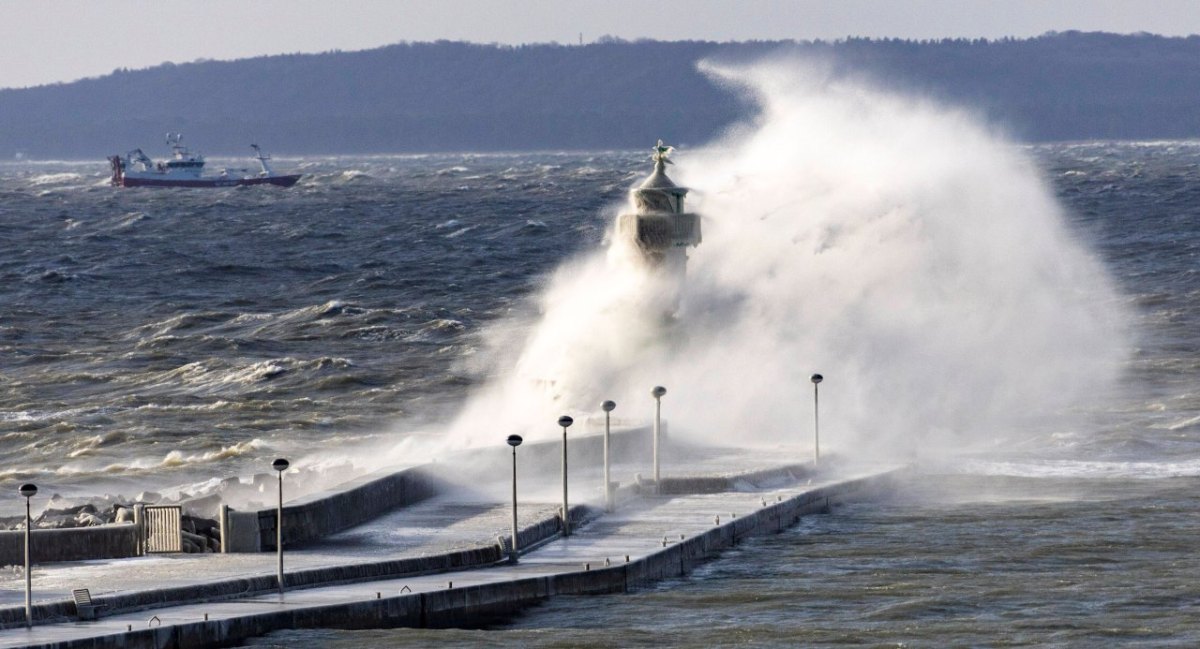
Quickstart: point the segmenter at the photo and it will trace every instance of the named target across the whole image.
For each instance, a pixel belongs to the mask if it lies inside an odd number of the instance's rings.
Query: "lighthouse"
[[[678,298],[686,274],[687,248],[698,245],[701,241],[700,219],[698,214],[686,212],[685,199],[689,189],[677,185],[665,174],[666,165],[673,163],[668,159],[673,149],[659,140],[653,150],[654,168],[652,174],[630,192],[630,202],[633,212],[619,215],[616,225],[616,238],[634,247],[647,271],[669,282],[674,288],[668,313],[672,313],[678,308]]]

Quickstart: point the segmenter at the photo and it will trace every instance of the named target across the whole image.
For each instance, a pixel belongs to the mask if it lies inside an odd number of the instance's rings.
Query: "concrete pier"
[[[569,537],[556,537],[548,523],[553,505],[544,502],[523,525],[533,536],[544,535],[548,540],[523,556],[519,565],[504,564],[497,539],[478,540],[472,547],[415,557],[414,572],[376,579],[360,568],[357,577],[343,575],[343,583],[292,590],[281,600],[278,594],[222,595],[221,600],[179,605],[161,605],[133,612],[115,611],[94,622],[80,623],[64,611],[62,621],[0,632],[0,647],[214,647],[281,629],[326,627],[345,628],[476,626],[556,595],[622,592],[663,578],[681,575],[747,536],[777,532],[795,523],[802,515],[827,509],[832,501],[855,497],[867,489],[885,487],[897,470],[874,470],[835,474],[808,484],[780,484],[790,472],[763,471],[737,476],[690,476],[688,480],[700,493],[628,497],[614,514],[590,510],[588,519]],[[503,529],[503,512],[477,503],[478,515],[460,516],[463,534],[441,539],[439,546],[452,539],[463,540],[499,523]],[[439,510],[435,499],[399,514],[418,519]],[[472,565],[453,566],[445,556],[476,553]],[[196,559],[241,560],[256,555],[207,555]],[[738,487],[738,491],[711,491],[721,483]],[[451,503],[440,503],[443,512],[453,509]],[[687,491],[682,482],[674,490]]]

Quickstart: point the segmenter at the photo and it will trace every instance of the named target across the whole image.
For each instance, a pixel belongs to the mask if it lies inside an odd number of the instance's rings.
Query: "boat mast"
[[[188,149],[181,143],[182,133],[166,133],[166,141],[172,152],[174,160],[182,160],[188,157]]]
[[[262,152],[261,148],[256,144],[251,144],[252,149],[255,151],[257,160],[258,160],[262,168],[260,175],[269,177],[274,175],[273,169],[269,165],[270,156]]]

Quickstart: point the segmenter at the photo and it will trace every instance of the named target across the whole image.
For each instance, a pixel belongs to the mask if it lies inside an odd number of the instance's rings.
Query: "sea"
[[[306,174],[297,187],[161,190],[112,188],[104,162],[0,162],[0,480],[0,513],[18,512],[17,486],[26,481],[67,499],[193,489],[215,479],[266,472],[270,459],[385,442],[453,415],[493,370],[472,361],[487,347],[482,333],[498,323],[533,314],[550,274],[574,254],[605,246],[615,205],[648,170],[644,151],[335,156],[278,159],[275,166]],[[740,545],[686,576],[626,594],[556,599],[483,629],[278,632],[246,643],[256,647],[696,647],[873,646],[1195,647],[1200,641],[1200,370],[1200,142],[1088,142],[1020,146],[1063,209],[1068,230],[1099,259],[1131,315],[1132,341],[1116,391],[1081,415],[1087,434],[1063,435],[1050,452],[926,461],[916,476],[885,497],[843,504],[785,531]]]

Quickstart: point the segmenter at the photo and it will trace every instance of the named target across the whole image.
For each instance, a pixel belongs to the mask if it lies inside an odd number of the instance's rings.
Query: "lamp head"
[[[31,483],[20,485],[19,490],[20,495],[24,497],[29,498],[33,497],[38,491],[38,487]]]
[[[573,418],[566,415],[562,415],[558,420],[558,425],[564,428],[570,427],[573,423]]]
[[[615,409],[616,405],[614,401],[606,400],[601,405],[603,411],[610,412]]]
[[[523,439],[520,435],[512,434],[507,437],[507,444],[515,448],[523,443]]]
[[[811,375],[810,379],[814,384],[818,384],[823,381],[823,377],[820,373],[815,373]]]
[[[666,394],[667,392],[666,388],[661,386],[657,386],[652,389],[652,395],[656,398],[660,398]]]
[[[283,458],[279,458],[274,460],[272,464],[272,468],[277,471],[280,472],[287,470],[290,465],[289,461]]]

